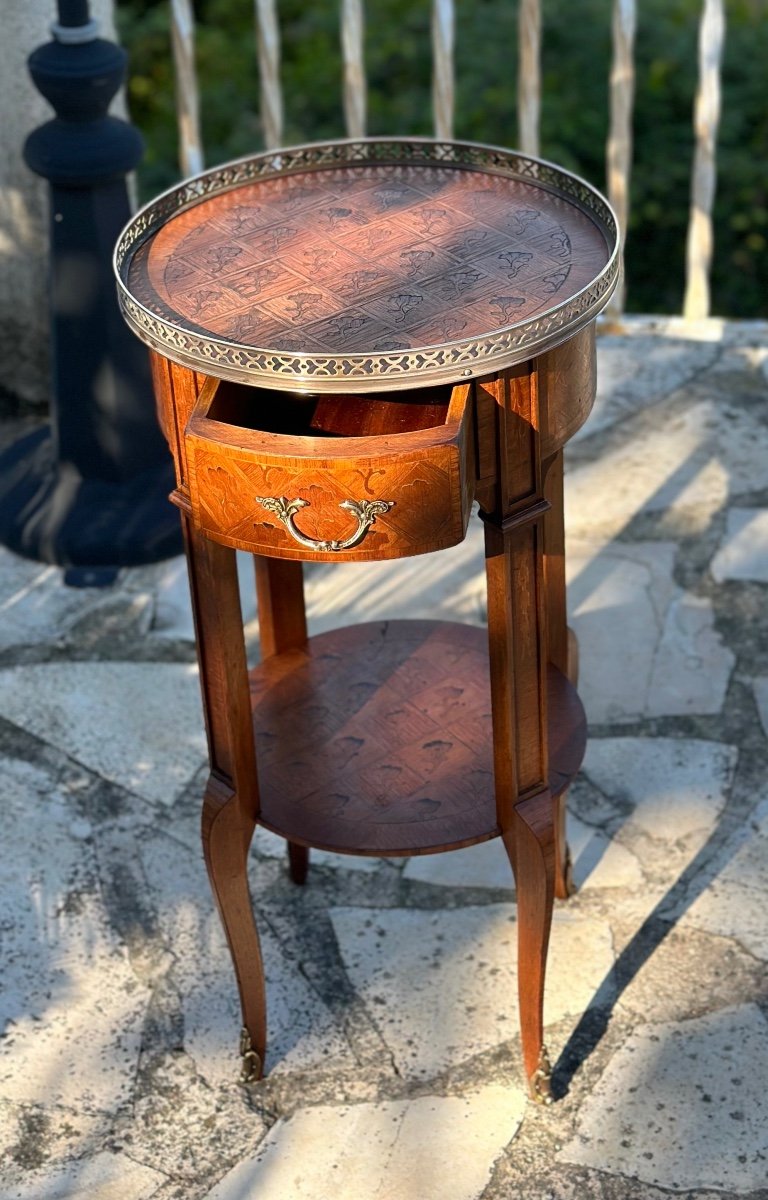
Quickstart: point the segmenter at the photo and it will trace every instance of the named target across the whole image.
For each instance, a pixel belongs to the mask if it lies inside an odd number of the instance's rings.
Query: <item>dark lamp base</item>
[[[82,477],[72,464],[58,462],[48,427],[25,436],[0,455],[0,543],[21,556],[69,568],[65,574],[65,582],[73,586],[104,586],[113,582],[118,568],[156,562],[182,553],[182,538],[178,514],[167,498],[175,483],[170,461],[141,472],[122,483]]]

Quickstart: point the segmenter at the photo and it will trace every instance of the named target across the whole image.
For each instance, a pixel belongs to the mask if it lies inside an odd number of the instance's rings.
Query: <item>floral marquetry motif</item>
[[[611,211],[589,186],[546,164],[484,147],[371,140],[262,156],[210,172],[166,195],[139,215],[125,233],[118,251],[123,311],[140,336],[181,363],[241,381],[257,376],[267,387],[291,380],[327,392],[333,379],[355,378],[359,391],[409,385],[409,374],[444,381],[479,358],[489,367],[504,366],[557,343],[596,314],[607,300],[616,276],[616,231]],[[403,352],[394,358],[376,358],[379,352]]]
[[[365,625],[320,636],[286,660],[274,659],[251,676],[255,736],[261,766],[262,822],[277,833],[300,829],[307,841],[335,850],[394,855],[441,848],[449,839],[479,841],[497,834],[491,746],[483,731],[490,721],[491,703],[485,632],[475,627],[412,621]],[[547,679],[552,725],[552,793],[556,796],[583,754],[586,726],[572,687],[551,667]],[[289,728],[279,718],[287,708],[292,715]]]

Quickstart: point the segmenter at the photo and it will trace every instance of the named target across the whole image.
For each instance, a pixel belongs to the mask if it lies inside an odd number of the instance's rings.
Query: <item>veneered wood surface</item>
[[[259,623],[259,643],[262,661],[273,655],[304,646],[307,640],[307,627],[303,588],[303,564],[299,562],[256,556],[254,560]],[[309,851],[304,845],[288,842],[289,873],[294,882],[300,885],[306,883],[309,861]]]
[[[218,411],[214,397],[201,396],[201,405],[189,421],[185,437],[191,503],[195,521],[206,534],[223,543],[258,554],[298,560],[363,561],[396,558],[444,548],[461,542],[466,532],[474,489],[470,388],[464,384],[454,389],[449,405],[402,402],[406,414],[400,418],[400,401],[360,400],[359,426],[378,430],[367,436],[320,436],[310,422],[319,420],[332,430],[341,412],[322,400],[304,418],[311,436],[262,431],[233,423],[234,398],[222,406],[229,422],[210,417]],[[307,504],[294,518],[302,534],[317,541],[348,538],[356,527],[356,518],[340,506],[346,501],[382,500],[390,504],[354,548],[338,551],[308,548],[296,541],[275,514],[258,503],[258,497],[301,499]],[[288,429],[296,426],[302,410],[295,405],[281,410]],[[279,429],[281,423],[257,422],[246,394],[244,418]],[[426,411],[432,407],[434,425],[425,428]],[[402,432],[410,415],[418,428]]]
[[[542,1057],[544,981],[555,885],[559,796],[566,790],[552,785],[551,766],[558,758],[555,739],[563,737],[565,727],[550,680],[564,678],[549,661],[545,555],[546,526],[551,500],[545,490],[542,444],[547,418],[547,395],[542,390],[536,364],[521,364],[478,386],[486,428],[481,435],[495,443],[497,464],[492,484],[481,492],[484,508],[493,758],[496,806],[503,842],[515,874],[518,909],[519,1002],[523,1058],[532,1096],[545,1102],[550,1096],[549,1081]]]
[[[494,400],[490,420],[495,423],[495,442],[498,448],[493,502],[485,518],[485,548],[493,718],[494,763],[497,791],[497,806],[503,827],[507,830],[512,806],[518,797],[547,786],[547,654],[544,597],[542,519],[548,503],[543,493],[540,453],[540,416],[537,380],[530,367],[523,364],[500,374],[498,378],[477,386],[478,394]]]
[[[544,1023],[543,1018],[544,986],[554,898],[555,868],[555,827],[553,821],[553,797],[545,790],[520,801],[515,805],[510,826],[502,836],[515,874],[517,905],[518,962],[518,994],[523,1062],[532,1097],[547,1104],[552,1098],[548,1066],[542,1060]]]
[[[546,459],[563,446],[586,421],[593,407],[596,393],[596,366],[595,323],[593,322],[560,346],[536,358],[532,365],[539,398],[541,429],[541,458]]]
[[[248,183],[200,202],[170,218],[132,258],[127,282],[130,292],[143,305],[181,328],[268,350],[332,354],[387,352],[432,346],[480,336],[531,318],[571,299],[594,280],[609,260],[605,235],[578,205],[534,183],[452,166],[355,164]]]
[[[281,652],[303,646],[307,639],[307,627],[303,588],[303,563],[256,556],[254,560],[259,622],[259,645],[262,660]]]
[[[202,392],[214,393],[218,383],[188,368],[179,365],[167,359],[155,351],[150,351],[150,360],[159,424],[168,442],[174,461],[177,484],[179,488],[186,489],[188,480],[186,455],[185,428]]]
[[[245,648],[234,552],[203,537],[184,513],[183,520],[211,772],[206,785],[201,824],[203,850],[211,886],[229,946],[237,980],[243,1018],[257,1056],[259,1074],[263,1066],[266,1040],[266,1000],[260,945],[248,889],[247,858],[258,809],[258,784],[250,717]]]
[[[390,856],[425,853],[485,840],[499,834],[494,793],[488,652],[484,629],[424,620],[355,626],[311,638],[306,647],[270,658],[250,673],[261,803],[260,822],[291,840],[343,852]],[[586,731],[583,709],[572,686],[554,669],[549,672],[550,754],[549,785],[554,795],[566,788],[583,759]]]

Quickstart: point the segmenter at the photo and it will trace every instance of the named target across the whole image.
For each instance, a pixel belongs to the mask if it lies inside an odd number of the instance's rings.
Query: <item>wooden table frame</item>
[[[567,687],[554,714],[546,677],[553,669],[576,685],[577,651],[566,621],[563,513],[563,445],[587,417],[595,395],[594,321],[557,348],[472,385],[470,390],[471,474],[467,484],[484,520],[488,603],[488,637],[496,825],[441,846],[418,846],[417,853],[463,845],[501,835],[517,885],[519,998],[524,1068],[533,1099],[546,1103],[551,1097],[549,1062],[543,1040],[544,977],[554,897],[566,898],[571,890],[565,830],[565,795],[582,758],[586,726],[573,688]],[[161,423],[174,457],[177,476],[176,497],[184,526],[210,762],[202,819],[204,858],[234,964],[243,1014],[243,1080],[251,1083],[263,1074],[266,1051],[266,1001],[262,961],[247,880],[248,850],[262,806],[234,548],[203,532],[193,512],[187,442],[189,425],[208,377],[153,353],[153,373]],[[263,665],[307,645],[301,562],[292,557],[254,557]],[[297,838],[287,837],[291,877],[302,884],[307,876],[308,848]],[[551,729],[559,730],[559,762],[553,785]],[[367,853],[409,853],[407,847],[383,851],[368,847]]]

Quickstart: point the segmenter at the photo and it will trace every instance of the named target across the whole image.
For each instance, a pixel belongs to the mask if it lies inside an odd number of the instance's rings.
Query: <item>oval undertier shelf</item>
[[[399,856],[433,852],[469,845],[499,835],[494,802],[489,669],[486,630],[477,627],[430,621],[396,621],[354,626],[313,637],[305,648],[275,655],[250,672],[261,808],[260,823],[294,842],[344,853]],[[567,788],[581,765],[586,741],[586,721],[577,693],[561,673],[551,666],[548,672],[550,787],[555,795]]]

